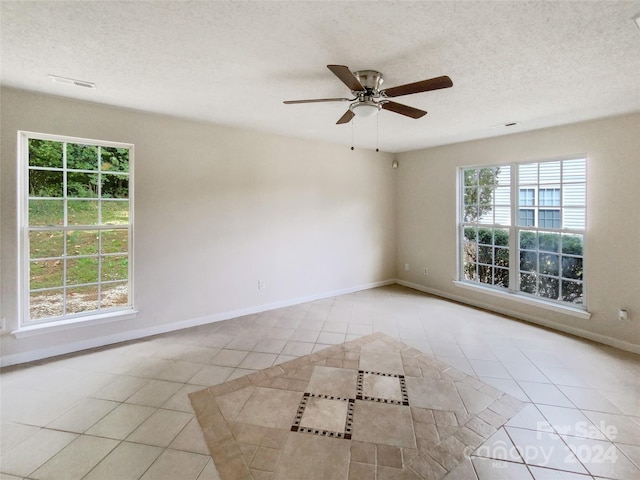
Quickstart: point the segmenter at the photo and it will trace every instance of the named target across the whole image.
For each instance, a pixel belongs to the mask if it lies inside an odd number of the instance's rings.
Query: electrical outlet
[[[429,271],[428,267],[425,267],[423,270],[423,272],[425,276],[429,275]]]
[[[620,309],[618,313],[618,317],[620,321],[628,321],[629,319],[629,314],[627,310],[625,309]]]
[[[266,282],[263,280],[259,280],[258,283],[258,288],[259,290],[263,290],[266,289]]]
[[[404,267],[405,271],[409,271],[409,264],[407,263],[406,262]]]

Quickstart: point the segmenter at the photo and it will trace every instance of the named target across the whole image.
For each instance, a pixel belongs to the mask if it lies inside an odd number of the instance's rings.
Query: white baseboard
[[[0,367],[8,366],[30,362],[89,349],[142,338],[207,324],[271,310],[356,292],[373,288],[395,284],[396,280],[392,279],[383,281],[296,298],[205,316],[142,329],[127,331],[110,335],[92,338],[85,340],[19,353],[0,356]]]
[[[634,353],[640,354],[640,345],[635,344],[618,339],[595,333],[582,329],[547,320],[543,318],[535,316],[527,315],[505,308],[499,307],[493,304],[473,300],[463,296],[456,295],[446,292],[403,280],[397,279],[396,283],[403,286],[439,297],[480,308],[518,319],[524,321],[556,330],[603,344]]]

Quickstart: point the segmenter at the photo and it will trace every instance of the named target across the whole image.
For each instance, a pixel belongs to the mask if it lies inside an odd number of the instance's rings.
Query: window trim
[[[20,130],[17,134],[17,180],[18,184],[17,193],[18,246],[17,265],[18,271],[17,280],[18,302],[18,328],[10,332],[18,338],[35,334],[69,329],[77,326],[94,325],[134,317],[137,313],[134,307],[134,194],[134,163],[135,149],[133,144],[124,142],[107,141],[62,135],[51,134]],[[128,194],[129,209],[127,257],[128,261],[128,305],[124,306],[70,314],[62,317],[48,317],[43,319],[29,320],[29,262],[30,264],[28,211],[29,205],[29,191],[27,184],[29,177],[29,143],[30,139],[106,147],[129,149]],[[99,278],[98,283],[104,283]]]
[[[456,195],[457,214],[456,233],[456,265],[457,277],[453,283],[457,286],[476,291],[555,311],[565,313],[585,319],[589,318],[586,282],[588,270],[584,261],[582,304],[573,304],[559,300],[551,299],[519,291],[520,273],[519,268],[513,268],[517,276],[512,276],[512,265],[519,265],[519,242],[517,238],[519,231],[528,229],[548,231],[556,231],[562,234],[581,234],[583,238],[583,249],[582,260],[586,259],[587,247],[587,200],[585,191],[585,216],[583,229],[565,228],[542,228],[537,226],[527,227],[519,225],[520,196],[519,165],[523,164],[559,162],[585,159],[585,180],[584,184],[586,190],[588,175],[588,157],[585,153],[544,159],[528,159],[519,161],[488,164],[465,165],[458,167]],[[463,195],[465,191],[464,171],[469,169],[494,168],[508,165],[510,169],[511,203],[510,208],[510,225],[487,224],[486,228],[503,228],[508,230],[510,238],[514,239],[513,249],[510,241],[510,246],[509,272],[510,280],[508,288],[500,287],[483,283],[471,281],[464,278],[464,260],[462,252],[462,247],[464,239],[464,204]],[[538,208],[539,201],[535,201],[534,209]],[[562,191],[560,204],[558,209],[562,209]],[[535,187],[537,197],[540,185]],[[522,189],[532,188],[527,185]],[[560,185],[564,184],[561,179]],[[526,209],[531,207],[522,206]]]

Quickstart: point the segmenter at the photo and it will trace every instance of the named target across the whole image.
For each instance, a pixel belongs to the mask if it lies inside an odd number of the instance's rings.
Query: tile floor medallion
[[[190,398],[212,457],[222,480],[392,480],[442,479],[523,407],[524,403],[482,382],[382,333],[371,335],[292,360],[243,377],[190,394]]]

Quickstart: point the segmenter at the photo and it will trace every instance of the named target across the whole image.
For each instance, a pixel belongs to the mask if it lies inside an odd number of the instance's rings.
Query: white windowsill
[[[137,315],[138,311],[133,309],[127,309],[96,315],[75,318],[33,325],[22,326],[10,333],[17,338],[22,338],[36,335],[52,333],[72,329],[88,326],[92,326],[135,318]]]
[[[460,281],[452,282],[458,287],[474,291],[480,293],[514,301],[519,303],[533,306],[568,315],[587,320],[591,317],[591,313],[584,309],[577,307],[567,306],[552,302],[550,302],[540,299],[532,298],[509,291],[499,291],[495,289]]]

